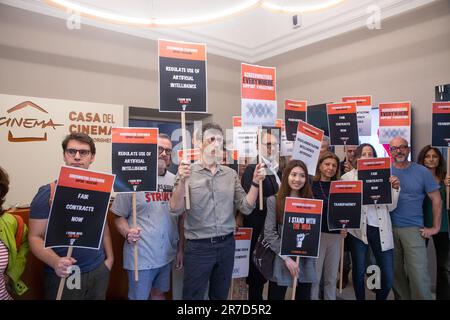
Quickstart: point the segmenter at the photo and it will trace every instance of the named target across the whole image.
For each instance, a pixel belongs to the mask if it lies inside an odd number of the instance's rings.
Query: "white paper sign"
[[[281,148],[280,155],[283,156],[291,156],[293,155],[294,141],[292,141],[282,140],[281,144]]]
[[[258,127],[241,127],[241,117],[235,116],[237,117],[233,117],[233,149],[238,150],[240,157],[256,157],[258,154],[257,145]]]
[[[233,279],[247,277],[248,275],[249,268],[250,246],[252,234],[252,228],[239,228],[235,234],[235,240],[236,240],[234,265],[233,270],[232,277]]]
[[[318,160],[320,152],[321,145],[324,134],[323,130],[321,130],[303,121],[299,121],[297,132],[296,139],[294,143],[293,154],[292,159],[300,160],[304,162],[307,168],[309,175],[315,175]]]
[[[243,126],[274,126],[277,116],[276,85],[276,69],[272,67],[266,67],[241,63],[241,113]]]
[[[372,100],[372,96],[350,96],[348,97],[343,97],[342,100],[344,102],[356,102],[357,106],[357,112],[358,132],[359,136],[371,136],[371,118]]]

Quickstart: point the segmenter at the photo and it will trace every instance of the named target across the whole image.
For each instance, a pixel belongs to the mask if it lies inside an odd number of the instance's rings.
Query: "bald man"
[[[432,299],[431,290],[431,282],[428,267],[427,251],[425,244],[425,240],[438,232],[440,228],[441,212],[441,199],[439,191],[439,186],[428,169],[414,162],[407,161],[410,150],[409,142],[400,137],[395,137],[390,142],[390,151],[393,159],[392,174],[400,179],[401,188],[397,207],[391,214],[394,238],[394,279],[393,288],[397,298],[403,300],[427,300]],[[433,228],[424,228],[424,219],[422,207],[423,200],[426,195],[431,199],[433,210]]]

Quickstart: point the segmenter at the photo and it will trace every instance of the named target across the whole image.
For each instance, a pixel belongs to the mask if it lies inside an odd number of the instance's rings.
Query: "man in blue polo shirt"
[[[35,256],[46,264],[44,270],[44,294],[46,299],[55,299],[61,278],[71,275],[71,265],[77,265],[81,270],[80,287],[70,289],[65,285],[62,295],[62,300],[104,300],[109,281],[109,274],[113,264],[113,253],[110,232],[107,223],[105,226],[102,244],[99,250],[74,248],[71,259],[67,257],[67,248],[44,248],[44,240],[54,189],[54,182],[41,187],[31,203],[29,225],[29,246]],[[93,139],[84,133],[73,133],[65,137],[62,143],[64,163],[69,166],[88,169],[94,160],[96,151]]]
[[[395,137],[390,142],[390,150],[393,158],[392,175],[399,177],[401,188],[397,207],[391,214],[394,239],[394,279],[393,288],[397,298],[404,300],[427,300],[432,299],[431,290],[431,282],[428,267],[427,251],[425,244],[425,240],[438,232],[440,228],[441,212],[441,199],[438,185],[429,170],[418,164],[407,160],[410,150],[407,140],[400,137]],[[424,228],[424,217],[422,206],[425,195],[428,195],[432,202],[433,212],[433,228]]]

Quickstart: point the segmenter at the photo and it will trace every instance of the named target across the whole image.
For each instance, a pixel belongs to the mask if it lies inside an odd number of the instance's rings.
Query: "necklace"
[[[319,181],[319,185],[323,196],[325,200],[329,198],[328,197],[326,193],[325,193],[320,180]]]

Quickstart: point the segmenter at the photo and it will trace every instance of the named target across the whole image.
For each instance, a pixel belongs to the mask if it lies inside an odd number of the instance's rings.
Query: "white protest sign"
[[[248,276],[249,268],[250,246],[252,235],[252,228],[238,228],[235,234],[235,254],[234,265],[233,269],[232,278],[242,278]]]
[[[356,102],[357,110],[357,120],[358,132],[359,136],[371,136],[371,118],[372,100],[372,96],[348,96],[342,98],[342,102]]]
[[[265,67],[241,63],[241,113],[243,126],[273,126],[276,120],[277,114],[276,87],[276,69],[272,67]]]
[[[298,160],[300,160],[304,162],[307,168],[309,175],[315,175],[316,169],[317,164],[320,152],[320,149],[324,134],[324,131],[317,128],[303,121],[299,121],[296,139],[294,143],[293,155],[292,158]]]
[[[258,127],[242,127],[241,118],[240,116],[234,116],[233,119],[233,148],[239,152],[240,156],[245,157],[256,157],[258,153],[257,146]]]

